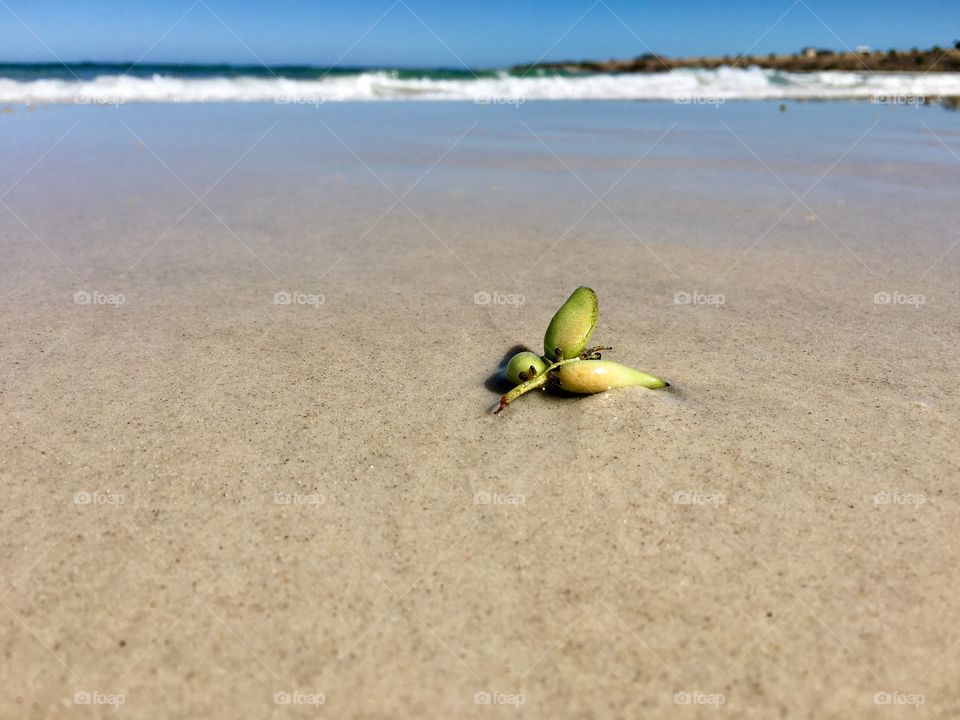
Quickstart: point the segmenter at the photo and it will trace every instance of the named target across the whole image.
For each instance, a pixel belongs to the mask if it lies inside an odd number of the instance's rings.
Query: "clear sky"
[[[879,49],[945,46],[960,38],[960,0],[659,0],[487,0],[469,3],[443,0],[0,0],[0,61],[102,61],[272,63],[367,65],[492,67],[537,60],[623,58],[653,51],[670,55],[735,55],[748,49],[755,53],[792,52],[807,44],[837,49],[866,45]]]

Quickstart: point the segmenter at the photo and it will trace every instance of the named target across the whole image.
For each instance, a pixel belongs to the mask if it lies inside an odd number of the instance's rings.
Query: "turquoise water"
[[[328,67],[305,65],[282,65],[268,66],[259,64],[239,65],[228,64],[112,63],[81,62],[77,63],[0,63],[0,77],[15,80],[59,79],[64,80],[91,80],[100,76],[122,76],[149,78],[158,75],[176,78],[281,78],[295,80],[316,80],[327,77],[355,76],[365,73],[384,73],[393,78],[406,80],[425,79],[471,79],[496,77],[506,71],[483,69],[370,67]],[[534,74],[541,76],[564,74],[556,71],[537,70]]]

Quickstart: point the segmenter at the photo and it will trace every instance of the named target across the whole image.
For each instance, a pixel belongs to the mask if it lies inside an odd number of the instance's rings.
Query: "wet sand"
[[[938,110],[837,104],[728,104],[717,108],[638,103],[528,104],[521,108],[427,103],[413,105],[52,107],[0,116],[0,220],[0,488],[0,718],[101,717],[122,702],[118,716],[263,717],[918,717],[952,717],[959,711],[958,426],[960,116]],[[670,391],[629,389],[581,399],[528,395],[497,416],[489,376],[515,345],[538,349],[552,311],[581,283],[597,290],[602,308],[595,341],[616,347],[606,356],[670,380]]]

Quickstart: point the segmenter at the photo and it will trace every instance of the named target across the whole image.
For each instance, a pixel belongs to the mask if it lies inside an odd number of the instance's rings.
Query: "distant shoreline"
[[[538,100],[665,100],[683,103],[714,104],[737,100],[869,100],[880,104],[909,105],[940,103],[950,107],[960,106],[960,71],[960,52],[933,49],[924,52],[838,53],[813,50],[795,55],[671,59],[652,55],[629,60],[544,64],[497,70],[362,69],[298,66],[111,64],[0,64],[0,105],[53,103],[115,106],[131,102],[272,102],[277,104],[317,106],[329,102],[367,101],[456,100],[492,105],[515,105]]]
[[[226,77],[257,76],[294,79],[320,79],[325,77],[373,72],[393,73],[402,78],[493,78],[505,73],[522,77],[536,71],[563,74],[598,74],[662,73],[677,69],[705,69],[757,67],[795,73],[829,71],[872,72],[960,72],[960,48],[945,49],[935,46],[929,49],[835,52],[828,49],[807,48],[794,54],[702,56],[672,57],[650,53],[627,59],[591,60],[571,60],[485,67],[452,67],[365,65],[351,66],[343,65],[280,63],[275,64],[172,61],[151,62],[82,60],[65,62],[0,60],[0,78],[39,77],[85,79],[101,74],[118,74],[135,77],[167,74],[184,77]]]
[[[646,54],[632,59],[597,61],[569,61],[527,64],[509,68],[512,73],[526,74],[536,71],[562,72],[574,74],[587,73],[656,73],[679,69],[715,69],[723,67],[757,67],[794,73],[829,71],[872,72],[960,72],[960,49],[935,48],[906,50],[836,52],[812,48],[790,55],[758,55],[673,58],[655,54]]]

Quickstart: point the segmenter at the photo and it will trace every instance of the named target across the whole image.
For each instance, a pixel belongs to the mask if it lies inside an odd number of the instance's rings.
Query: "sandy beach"
[[[515,106],[425,102],[327,105],[162,105],[17,107],[0,117],[0,419],[0,718],[128,717],[949,718],[960,714],[960,612],[958,590],[960,306],[960,114],[929,108],[843,103],[790,104],[532,103]],[[585,398],[523,397],[498,417],[491,374],[518,345],[539,351],[550,315],[579,284],[595,288],[602,308],[594,341],[615,347],[605,356],[670,380],[670,390],[626,389]]]

